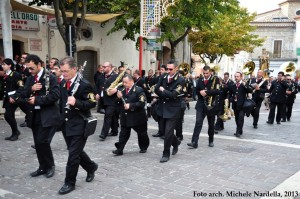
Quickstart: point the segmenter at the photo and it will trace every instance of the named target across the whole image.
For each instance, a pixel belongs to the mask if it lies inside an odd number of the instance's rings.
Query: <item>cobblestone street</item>
[[[150,139],[150,145],[146,154],[139,153],[136,133],[132,131],[132,135],[124,150],[124,156],[114,156],[111,152],[118,137],[109,137],[103,142],[99,141],[99,135],[102,127],[103,115],[94,113],[99,119],[97,132],[88,139],[85,150],[89,155],[99,166],[94,181],[90,183],[85,182],[86,172],[80,167],[75,191],[63,196],[58,195],[58,191],[63,184],[65,175],[65,168],[67,160],[67,150],[61,132],[56,133],[51,143],[56,165],[56,172],[53,178],[47,179],[43,176],[33,178],[28,175],[39,167],[34,149],[30,147],[33,143],[32,134],[30,128],[20,128],[21,134],[19,140],[14,142],[3,140],[6,136],[10,135],[10,130],[5,120],[0,120],[1,129],[0,134],[0,198],[107,198],[111,199],[118,198],[140,199],[145,198],[195,198],[199,197],[208,198],[258,198],[267,194],[274,194],[269,198],[300,198],[297,194],[300,194],[300,135],[299,131],[300,127],[300,94],[296,101],[292,118],[290,122],[270,125],[266,124],[268,112],[262,105],[258,129],[254,129],[252,125],[252,117],[245,118],[244,132],[240,140],[234,136],[235,128],[234,118],[225,123],[225,129],[215,136],[214,148],[208,147],[207,124],[205,119],[198,149],[189,149],[186,143],[190,142],[195,122],[195,102],[191,102],[191,109],[186,111],[184,122],[184,139],[179,148],[179,152],[166,163],[159,163],[163,149],[163,140],[150,135],[157,133],[157,125],[151,117],[148,123],[148,132]],[[25,120],[22,112],[17,119],[19,125]]]

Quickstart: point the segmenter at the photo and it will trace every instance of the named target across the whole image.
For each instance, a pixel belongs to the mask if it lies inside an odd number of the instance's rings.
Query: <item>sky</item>
[[[264,12],[272,10],[279,8],[278,4],[286,1],[284,0],[239,0],[240,4],[241,7],[245,7],[247,8],[249,12],[257,12],[258,14]]]

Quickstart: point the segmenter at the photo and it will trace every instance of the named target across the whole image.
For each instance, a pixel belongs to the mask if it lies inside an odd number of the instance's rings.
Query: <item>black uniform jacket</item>
[[[27,102],[23,98],[28,98],[34,95],[35,97],[35,104],[33,105],[29,104],[28,118],[27,124],[31,129],[33,120],[33,112],[36,106],[40,106],[40,110],[42,127],[46,127],[59,126],[61,122],[60,117],[59,109],[57,101],[58,101],[60,97],[60,93],[59,86],[57,82],[57,77],[52,74],[46,75],[44,69],[43,73],[38,82],[42,84],[42,90],[38,91],[33,94],[31,90],[32,87],[35,83],[35,79],[32,75],[28,77],[24,87],[20,93],[20,101]],[[49,77],[49,83],[48,94],[46,94],[46,86],[45,84],[47,76]]]
[[[22,89],[24,87],[24,83],[23,83],[21,75],[17,72],[13,71],[11,71],[6,78],[3,78],[3,89],[4,93],[3,98],[3,108],[6,108],[9,104],[10,106],[9,97],[10,97],[14,98],[16,101],[15,95],[16,94],[18,89]]]
[[[196,110],[200,110],[201,106],[203,106],[205,102],[206,104],[208,99],[208,98],[212,96],[212,102],[215,103],[211,105],[216,106],[219,108],[219,103],[218,98],[215,97],[219,95],[220,95],[221,91],[220,90],[220,82],[218,77],[216,76],[210,76],[206,85],[205,85],[203,77],[199,78],[199,79],[196,86],[196,92],[198,96],[198,99],[195,108]],[[206,92],[207,96],[203,97],[200,93],[201,90],[206,90]],[[214,86],[212,89],[213,83],[214,82],[215,82]]]
[[[271,103],[286,103],[286,91],[289,87],[289,86],[286,81],[281,81],[276,80],[272,81],[269,91],[270,93],[270,99]]]
[[[67,101],[69,95],[70,96],[75,85],[76,79],[72,84],[69,90],[66,89],[66,82],[64,79],[60,84],[61,93],[60,106],[61,112],[64,119],[64,125],[66,136],[83,135],[85,126],[84,121],[84,117],[92,116],[90,110],[96,106],[96,102],[95,97],[93,92],[93,88],[89,82],[83,78],[79,82],[79,87],[74,96],[76,98],[76,102],[74,106],[70,106],[70,109],[65,109]],[[78,78],[78,74],[77,76],[76,78]]]
[[[252,99],[255,101],[260,100],[260,101],[264,100],[265,94],[265,93],[269,91],[268,90],[267,85],[268,87],[268,81],[263,79],[263,78],[258,79],[256,78],[251,78],[249,82],[250,86],[253,88]],[[260,85],[260,90],[255,90],[254,84]],[[262,82],[264,83],[261,83]]]
[[[179,73],[175,74],[172,81],[168,84],[168,74],[166,73],[161,76],[155,88],[155,92],[159,97],[159,99],[157,109],[157,114],[162,117],[165,118],[180,118],[181,108],[181,98],[178,96],[183,94],[183,90],[184,84],[185,83],[184,78],[180,77]],[[165,90],[162,92],[158,89],[161,85]]]
[[[245,83],[240,84],[238,88],[234,82],[229,88],[230,101],[232,102],[232,108],[238,110],[239,110],[243,109],[243,105],[247,97],[247,93],[252,93],[253,90],[252,89],[248,83],[244,84]]]
[[[105,74],[101,74],[99,78],[98,79],[96,86],[96,93],[97,93],[102,97],[104,105],[107,106],[112,106],[116,105],[117,94],[111,95],[113,96],[108,96],[107,94],[107,90],[110,86],[116,79],[118,76],[118,74],[115,74],[113,71],[109,76],[105,76]],[[101,94],[103,91],[103,96],[101,96]]]
[[[145,109],[144,109],[146,101],[146,97],[144,91],[143,93],[143,89],[139,87],[134,85],[130,90],[128,94],[126,94],[126,90],[124,88],[122,91],[123,98],[125,102],[130,104],[130,108],[129,110],[125,110],[123,104],[121,107],[121,114],[120,121],[122,126],[131,127],[137,126],[140,125],[147,123],[147,117]]]

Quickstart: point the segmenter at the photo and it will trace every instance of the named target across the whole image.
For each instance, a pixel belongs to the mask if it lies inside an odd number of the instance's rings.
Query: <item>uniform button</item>
[[[68,121],[68,118],[65,118],[65,121]]]
[[[65,113],[68,113],[68,111],[65,111]]]

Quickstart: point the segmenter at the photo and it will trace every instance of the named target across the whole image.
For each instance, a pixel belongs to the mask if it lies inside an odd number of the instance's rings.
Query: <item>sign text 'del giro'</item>
[[[19,30],[34,31],[38,31],[39,29],[39,17],[37,14],[20,12],[11,12],[11,26],[13,30]],[[2,25],[0,22],[0,29],[2,29]]]

